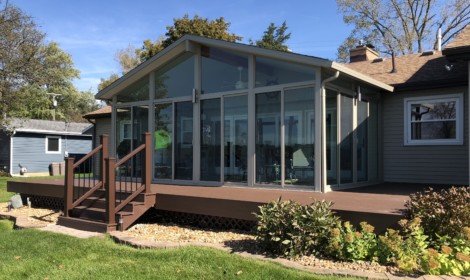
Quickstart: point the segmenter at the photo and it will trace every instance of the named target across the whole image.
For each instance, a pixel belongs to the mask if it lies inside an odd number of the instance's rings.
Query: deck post
[[[106,134],[104,134],[100,136],[100,143],[102,146],[102,150],[100,154],[100,169],[99,178],[101,182],[102,180],[102,188],[104,188],[106,183],[106,178],[105,159],[109,157],[108,156],[109,136]]]
[[[143,191],[146,195],[150,190],[152,171],[152,156],[151,133],[147,132],[143,134],[145,141],[145,152],[143,165],[143,169],[142,176],[143,176],[142,180],[143,184],[144,182],[145,188]]]
[[[116,202],[115,195],[116,190],[115,183],[115,157],[105,158],[105,167],[107,176],[105,180],[106,184],[105,188],[106,194],[106,219],[108,224],[116,224],[115,217]]]
[[[68,217],[70,213],[69,213],[72,208],[73,200],[73,188],[74,173],[73,175],[74,167],[74,158],[70,157],[66,157],[68,158],[65,158],[65,165],[66,169],[64,182],[65,184],[64,188],[65,186],[64,211],[64,217]]]

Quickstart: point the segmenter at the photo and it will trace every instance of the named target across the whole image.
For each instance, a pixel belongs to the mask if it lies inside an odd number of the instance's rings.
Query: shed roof
[[[14,118],[9,120],[9,123],[3,128],[10,131],[23,132],[42,134],[48,134],[71,135],[79,135],[90,136],[87,131],[93,126],[88,123],[78,123],[59,121],[42,120],[30,119],[22,119]]]
[[[88,113],[84,115],[83,114],[83,118],[88,119],[94,119],[98,118],[107,117],[111,115],[112,111],[112,107],[110,106],[106,106],[104,107],[99,109]]]
[[[468,24],[454,39],[452,42],[447,45],[443,52],[451,61],[457,60],[470,60],[470,24]]]

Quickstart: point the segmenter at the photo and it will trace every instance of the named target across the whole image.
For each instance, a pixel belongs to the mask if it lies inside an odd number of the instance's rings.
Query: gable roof
[[[41,120],[29,119],[20,119],[14,118],[9,120],[9,123],[3,128],[9,131],[24,132],[42,134],[48,134],[71,135],[75,135],[92,136],[86,134],[88,130],[93,126],[88,123],[77,123],[58,121]]]
[[[451,43],[449,43],[443,51],[444,55],[448,56],[451,60],[459,59],[470,60],[470,24],[468,24],[454,39]]]
[[[393,91],[392,87],[380,81],[372,79],[368,76],[343,66],[343,65],[323,58],[273,50],[262,48],[255,46],[213,39],[192,35],[185,35],[174,43],[157,54],[148,60],[142,63],[101,91],[97,93],[96,98],[99,99],[108,100],[121,91],[136,82],[156,69],[164,65],[179,55],[185,52],[192,52],[197,53],[197,47],[200,45],[219,48],[231,51],[241,52],[280,60],[325,68],[342,72],[343,74],[352,78],[387,91]]]
[[[392,86],[397,90],[413,88],[436,87],[442,87],[452,85],[465,85],[468,78],[468,68],[466,63],[458,62],[451,64],[441,52],[435,51],[430,54],[412,54],[395,58],[395,66],[396,72],[392,74],[392,58],[386,58],[382,61],[377,60],[356,62],[344,65],[347,67],[357,71],[368,75],[373,78],[383,82]]]

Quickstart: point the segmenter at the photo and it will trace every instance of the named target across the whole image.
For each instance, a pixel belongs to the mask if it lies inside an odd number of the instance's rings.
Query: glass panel
[[[133,117],[132,120],[132,127],[133,131],[132,136],[132,151],[138,147],[145,142],[143,135],[146,132],[148,132],[148,106],[134,106],[132,112]],[[132,175],[136,177],[141,177],[142,167],[142,161],[143,153],[139,153],[132,159],[133,169],[132,167],[133,172]]]
[[[314,130],[315,126],[314,117],[314,88],[303,88],[301,89],[286,90],[284,97],[284,119],[285,159],[285,184],[310,186],[314,186]]]
[[[280,162],[281,164],[280,133],[281,92],[269,92],[267,93],[261,93],[256,95],[256,178],[256,183],[265,184],[280,184],[281,182]]]
[[[368,102],[357,101],[357,127],[356,131],[357,143],[357,181],[368,181],[368,119]]]
[[[456,101],[449,101],[447,102],[431,102],[424,104],[411,104],[411,121],[421,121],[444,120],[456,120]]]
[[[338,183],[337,176],[338,178],[337,169],[337,106],[337,92],[331,90],[327,90],[326,95],[326,148],[327,180],[327,184],[331,185],[335,185]]]
[[[186,96],[190,96],[194,87],[194,69],[195,59],[193,54],[186,54],[174,60],[160,69],[155,74],[155,99],[160,99]]]
[[[456,121],[435,121],[431,122],[417,122],[411,124],[411,139],[415,140],[418,139],[456,139]]]
[[[186,180],[192,180],[193,156],[193,109],[192,102],[181,102],[175,104],[175,154],[174,167],[175,179]]]
[[[377,103],[369,102],[369,110],[368,133],[368,154],[369,152],[368,159],[369,181],[373,181],[378,180],[378,153],[379,155],[378,146],[378,107]]]
[[[297,64],[289,63],[260,57],[256,57],[256,81],[255,86],[259,87],[298,82],[311,80],[315,80],[315,68]]]
[[[224,131],[224,161],[225,165],[224,170],[224,177],[226,182],[247,182],[247,137],[248,133],[247,110],[247,96],[238,96],[234,97],[228,97],[224,99],[224,112],[225,116]]]
[[[221,109],[220,99],[203,100],[201,102],[201,168],[201,181],[220,181],[221,179],[220,171],[221,151]]]
[[[117,95],[117,102],[119,103],[123,103],[137,101],[148,100],[149,98],[149,80],[148,76],[145,76],[145,77],[128,87]]]
[[[172,148],[173,126],[173,108],[172,104],[156,104],[155,107],[155,131],[154,135],[155,143],[154,159],[155,163],[155,168],[154,175],[156,179],[172,179]]]
[[[353,109],[352,98],[342,95],[341,96],[341,122],[340,163],[340,184],[351,183],[353,182],[353,122],[352,124],[353,116]]]
[[[215,48],[205,47],[201,47],[202,65],[202,85],[203,93],[209,93],[222,92],[236,90],[247,89],[248,85],[248,55],[230,52]]]
[[[131,107],[127,107],[125,108],[117,108],[116,121],[116,155],[118,159],[121,159],[131,151],[131,142],[132,138],[131,131]]]

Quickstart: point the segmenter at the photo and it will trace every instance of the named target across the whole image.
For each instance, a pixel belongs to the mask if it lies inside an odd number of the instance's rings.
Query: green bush
[[[373,260],[377,244],[377,240],[374,231],[374,227],[365,222],[361,222],[360,225],[361,229],[358,232],[349,222],[345,222],[342,224],[339,222],[335,228],[331,229],[328,244],[325,249],[325,255],[341,260]]]
[[[415,193],[410,195],[410,200],[406,202],[406,205],[410,219],[416,218],[420,218],[426,234],[434,241],[438,236],[448,236],[452,238],[462,236],[462,228],[470,226],[470,187],[453,187],[449,189],[444,189],[438,192],[434,191],[430,188],[422,192]]]
[[[260,207],[260,214],[255,214],[258,219],[258,224],[256,233],[257,238],[264,247],[267,252],[278,254],[294,256],[313,254],[318,254],[326,246],[330,229],[335,226],[339,219],[331,209],[332,202],[322,201],[315,201],[308,205],[303,206],[296,202],[290,200],[282,201],[281,198],[268,204]]]
[[[11,177],[11,175],[7,172],[3,170],[0,170],[0,177]]]
[[[420,224],[421,222],[419,218],[416,218],[412,220],[401,220],[399,223],[402,228],[401,230],[388,229],[384,235],[379,236],[377,244],[377,256],[380,263],[385,264],[392,264],[398,267],[402,271],[408,273],[418,272],[422,270],[422,265],[425,259],[429,243],[423,229]]]

